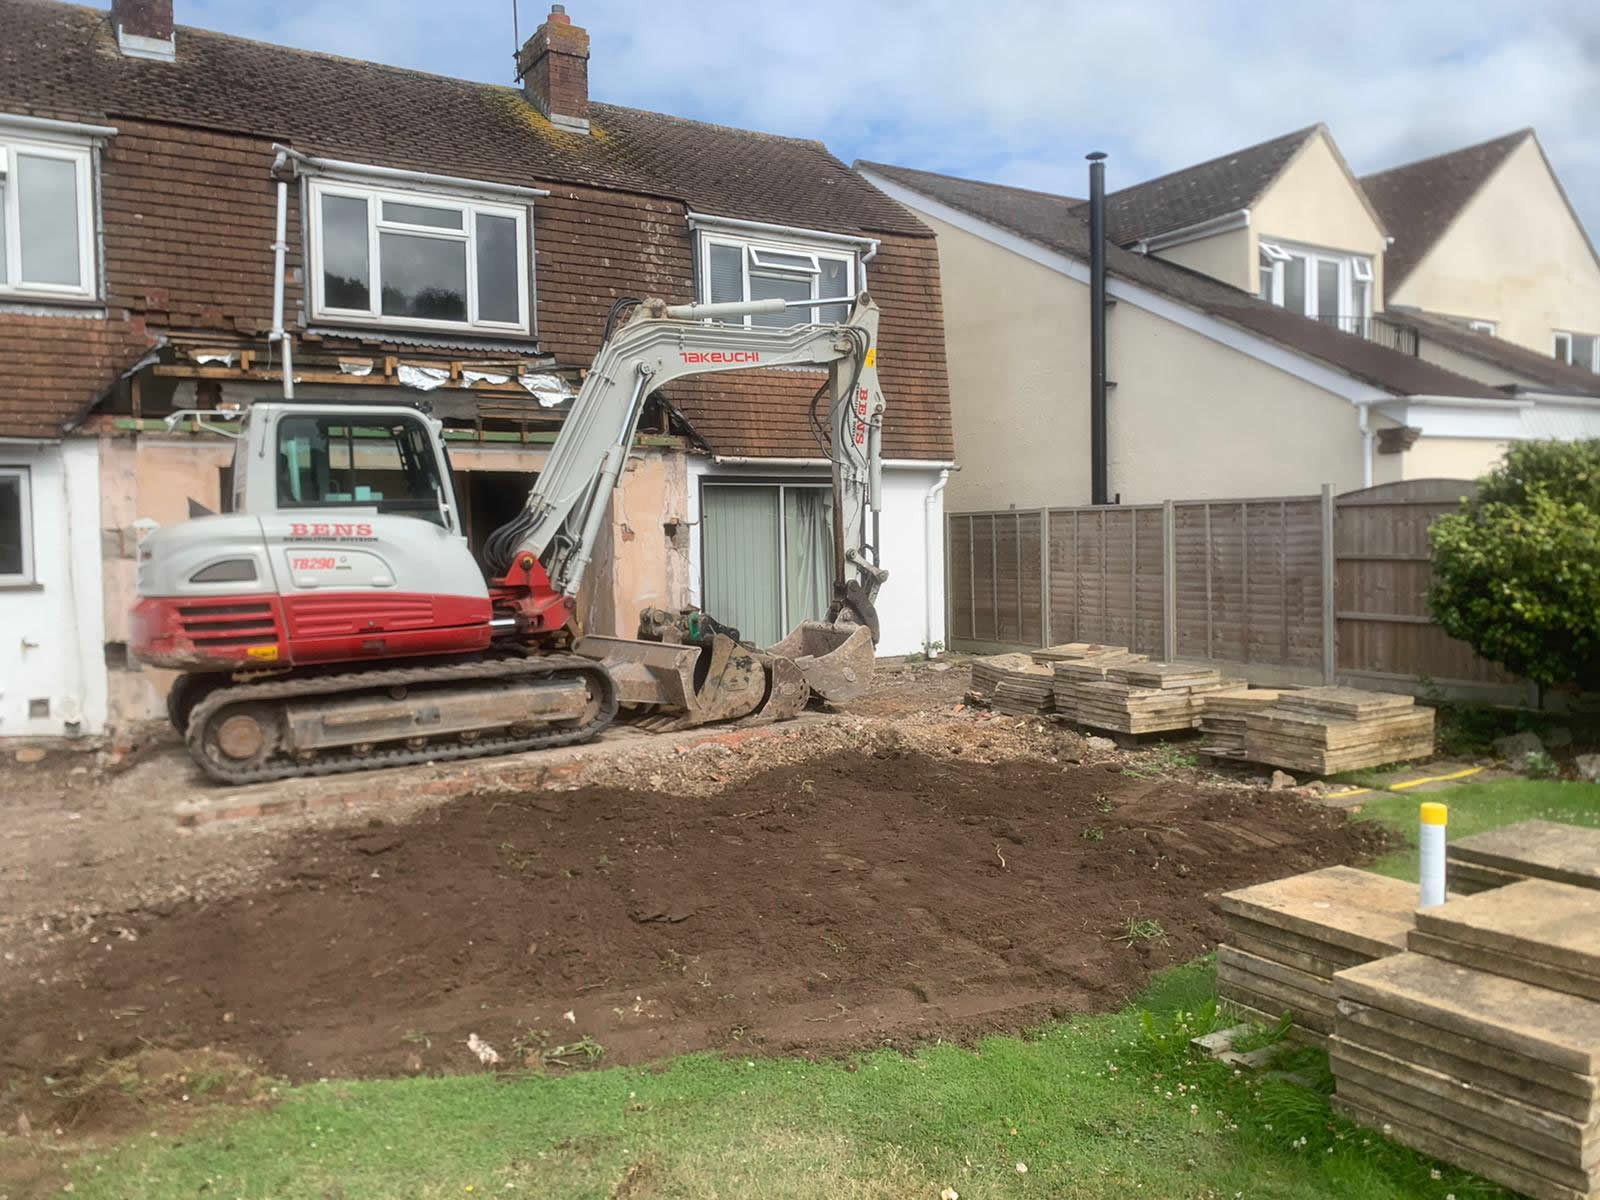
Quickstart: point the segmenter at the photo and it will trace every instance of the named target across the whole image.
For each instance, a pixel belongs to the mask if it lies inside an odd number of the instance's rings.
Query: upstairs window
[[[1600,373],[1600,335],[1559,331],[1554,334],[1554,357],[1559,361]]]
[[[1364,336],[1368,333],[1373,309],[1373,268],[1369,257],[1294,247],[1263,240],[1259,243],[1258,294],[1262,299],[1300,314]]]
[[[839,303],[821,304],[811,307],[796,306],[781,313],[746,316],[745,324],[780,328],[803,323],[839,322],[847,319],[855,288],[856,256],[848,249],[737,238],[703,233],[700,239],[700,301],[716,303],[777,299],[789,301],[839,299]]]
[[[12,138],[0,127],[0,296],[47,299],[93,299],[97,294],[96,252],[92,148],[82,145]]]
[[[1468,319],[1467,328],[1473,332],[1491,336],[1497,336],[1497,323],[1491,320],[1477,319]]]
[[[522,334],[530,332],[527,207],[407,191],[393,191],[318,179],[309,183],[313,317],[346,324],[397,325]]]

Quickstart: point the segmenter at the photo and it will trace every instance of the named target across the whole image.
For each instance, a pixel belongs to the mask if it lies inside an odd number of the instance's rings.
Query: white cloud
[[[1075,193],[1084,189],[1083,153],[1096,147],[1112,153],[1108,179],[1113,188],[1323,120],[1358,173],[1377,169],[1533,125],[1589,228],[1600,231],[1600,4],[1592,0],[1410,0],[1347,0],[1273,4],[1179,0],[927,0],[815,0],[781,3],[722,0],[568,0],[568,11],[592,34],[591,91],[596,98],[826,141],[834,152]],[[507,0],[459,0],[448,9],[420,0],[176,0],[180,21],[292,44],[481,79],[509,81],[513,37]],[[521,25],[525,37],[548,11],[540,0],[523,0]]]

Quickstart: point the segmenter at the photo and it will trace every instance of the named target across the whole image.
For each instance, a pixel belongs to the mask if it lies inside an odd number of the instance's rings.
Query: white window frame
[[[1300,315],[1319,320],[1333,316],[1342,328],[1348,323],[1350,331],[1354,332],[1358,323],[1363,324],[1373,316],[1373,288],[1374,272],[1371,259],[1365,256],[1286,243],[1278,239],[1259,241],[1258,270],[1271,270],[1271,280],[1265,300],[1284,308],[1284,264],[1294,257],[1306,261],[1305,289],[1306,309]],[[1339,312],[1325,315],[1319,312],[1316,278],[1318,265],[1324,262],[1336,263],[1338,268]],[[1262,290],[1258,281],[1258,296]]]
[[[30,469],[25,466],[0,465],[0,478],[16,478],[19,482],[22,569],[21,573],[0,573],[0,587],[12,587],[32,585],[35,581],[35,576]]]
[[[1561,362],[1600,373],[1600,334],[1591,334],[1578,331],[1554,331],[1554,347],[1553,356]],[[1591,339],[1590,362],[1586,364],[1574,360],[1575,340],[1578,336]]]
[[[530,206],[477,198],[470,195],[375,186],[338,178],[314,177],[307,181],[306,199],[312,319],[343,325],[360,325],[378,328],[415,328],[462,332],[531,335],[533,303],[529,246],[532,235]],[[382,271],[379,234],[385,231],[459,242],[465,245],[468,320],[459,322],[424,318],[387,316],[382,313]],[[322,256],[322,197],[328,195],[362,199],[367,203],[368,236],[369,306],[366,310],[332,307],[325,302]],[[518,301],[519,321],[513,322],[492,321],[478,317],[476,218],[479,214],[513,219],[516,224]],[[458,230],[384,220],[381,207],[384,201],[456,210],[462,213],[462,228]]]
[[[752,274],[773,276],[809,274],[812,280],[811,297],[820,300],[821,259],[846,263],[846,289],[841,297],[826,299],[826,305],[842,305],[847,313],[857,290],[858,254],[855,249],[838,245],[813,242],[775,240],[767,237],[744,237],[729,233],[702,229],[699,233],[697,295],[698,302],[710,302],[710,259],[712,246],[732,247],[741,251],[743,300],[750,300]],[[807,258],[812,266],[810,270],[780,267],[764,267],[758,259],[763,252]],[[820,323],[820,304],[809,309],[795,308],[794,313],[806,312],[810,323]],[[748,327],[752,322],[747,314],[741,321]]]
[[[4,239],[4,273],[0,275],[0,299],[19,298],[90,300],[99,298],[98,225],[94,175],[95,162],[93,145],[80,140],[12,134],[0,117],[0,183],[4,183],[4,203],[0,207],[0,238]],[[17,185],[19,155],[68,161],[74,165],[77,218],[79,279],[73,285],[24,281],[22,277],[22,235],[20,221],[20,194]]]
[[[1490,336],[1497,336],[1497,322],[1483,319],[1469,319],[1466,324],[1469,331]]]

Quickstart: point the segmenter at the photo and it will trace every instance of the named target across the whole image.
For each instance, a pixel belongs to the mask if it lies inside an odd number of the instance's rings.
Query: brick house
[[[521,86],[487,85],[255,42],[173,24],[170,0],[117,0],[110,12],[35,0],[9,0],[0,11],[0,442],[0,624],[0,735],[90,732],[157,714],[167,680],[126,660],[126,623],[141,530],[230,505],[230,442],[168,415],[281,396],[287,361],[296,399],[427,404],[445,422],[466,535],[476,545],[522,503],[617,299],[818,298],[812,320],[843,315],[829,300],[868,286],[883,310],[880,370],[887,396],[882,653],[907,652],[941,637],[940,483],[953,462],[937,250],[930,230],[813,142],[720,127],[591,101],[587,93],[588,35],[556,8],[516,56]],[[821,524],[825,469],[805,417],[817,373],[797,370],[701,377],[655,396],[580,607],[589,629],[630,633],[640,606],[702,603],[759,641],[814,613],[817,589],[784,548]]]

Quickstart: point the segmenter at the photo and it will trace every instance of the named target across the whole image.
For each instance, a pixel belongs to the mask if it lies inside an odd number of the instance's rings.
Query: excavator
[[[779,326],[754,322],[815,301],[682,304],[627,298],[614,304],[602,342],[522,509],[483,542],[480,563],[469,547],[453,488],[442,423],[421,407],[259,400],[242,411],[189,410],[168,417],[234,438],[232,512],[201,515],[149,533],[140,544],[130,649],[141,663],[180,671],[166,701],[169,717],[204,773],[232,784],[541,749],[594,739],[624,707],[665,729],[740,718],[792,718],[813,698],[840,705],[870,683],[878,631],[875,599],[885,578],[868,519],[881,509],[881,431],[885,405],[876,370],[879,309],[863,291],[843,322]],[[708,373],[784,366],[825,366],[829,377],[811,400],[810,422],[832,470],[832,599],[824,619],[804,622],[777,645],[761,650],[704,611],[644,610],[636,639],[580,633],[576,602],[649,395],[676,379]]]

